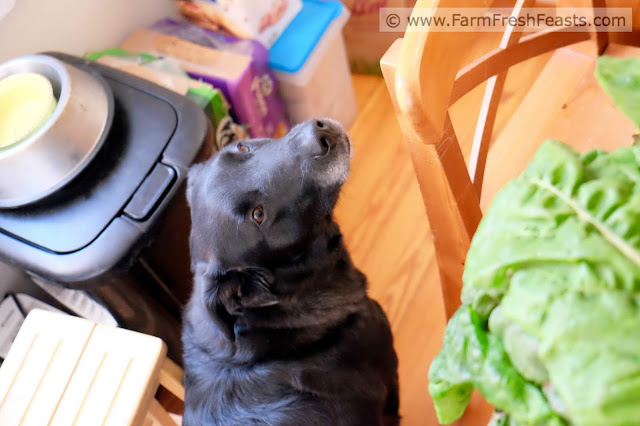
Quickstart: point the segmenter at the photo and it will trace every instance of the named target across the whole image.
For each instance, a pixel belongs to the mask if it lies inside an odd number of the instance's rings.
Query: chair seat
[[[158,374],[166,355],[166,346],[159,338],[113,327],[105,326],[72,316],[38,310],[30,312],[22,326],[0,371],[0,424],[8,426],[15,425],[129,425],[142,424],[158,386]]]
[[[496,192],[507,182],[520,174],[533,157],[536,150],[546,139],[553,138],[569,144],[579,152],[597,148],[610,151],[622,146],[629,146],[632,142],[632,135],[638,132],[635,126],[613,103],[609,97],[600,87],[594,75],[597,56],[586,53],[579,45],[556,50],[501,133],[495,137],[489,151],[482,194],[481,205],[485,211]],[[640,48],[631,46],[610,44],[603,54],[617,57],[640,57]]]

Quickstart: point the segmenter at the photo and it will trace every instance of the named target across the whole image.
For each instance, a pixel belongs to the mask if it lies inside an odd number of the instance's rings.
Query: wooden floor
[[[404,425],[431,425],[436,424],[432,405],[427,394],[427,373],[431,358],[441,343],[444,325],[444,313],[441,299],[430,297],[440,289],[433,256],[431,237],[419,190],[407,149],[402,136],[382,77],[355,75],[354,80],[359,109],[358,118],[350,130],[355,152],[351,175],[343,190],[337,208],[336,215],[355,263],[368,277],[370,294],[381,303],[391,322],[400,363],[401,411]]]

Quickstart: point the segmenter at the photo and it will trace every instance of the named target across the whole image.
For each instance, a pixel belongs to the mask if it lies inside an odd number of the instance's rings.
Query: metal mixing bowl
[[[58,102],[53,114],[39,129],[21,142],[0,151],[0,208],[14,208],[33,203],[51,194],[69,182],[83,170],[96,154],[106,137],[113,118],[113,95],[108,85],[98,74],[91,74],[47,55],[32,55],[11,60],[0,65],[0,79],[16,73],[34,72],[42,75],[49,79]]]

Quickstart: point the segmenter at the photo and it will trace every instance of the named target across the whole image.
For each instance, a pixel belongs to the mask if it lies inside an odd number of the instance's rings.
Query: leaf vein
[[[557,188],[542,180],[533,178],[531,181],[538,186],[550,192],[567,204],[577,215],[580,219],[593,225],[607,241],[621,252],[632,262],[640,268],[640,253],[623,239],[609,229],[602,223],[597,220],[585,209]]]

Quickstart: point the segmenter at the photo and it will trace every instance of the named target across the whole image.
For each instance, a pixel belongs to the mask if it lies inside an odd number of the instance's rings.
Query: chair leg
[[[179,426],[159,402],[155,399],[153,399],[150,405],[147,417],[144,424],[145,426],[149,423],[154,426]]]
[[[183,380],[183,370],[176,364],[167,357],[164,362],[159,375],[159,384],[165,388],[182,401],[184,401],[185,396],[185,392],[182,380]]]

